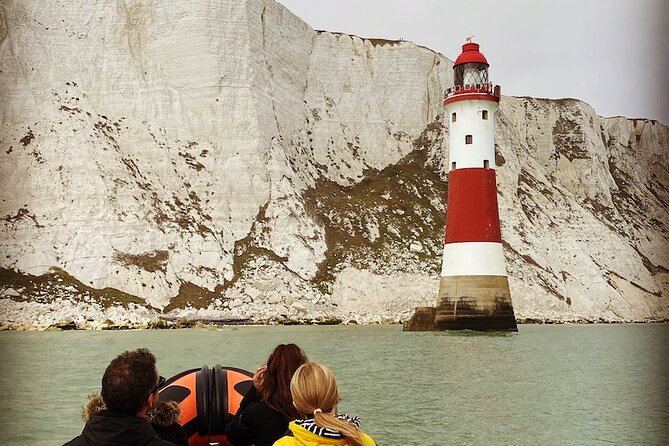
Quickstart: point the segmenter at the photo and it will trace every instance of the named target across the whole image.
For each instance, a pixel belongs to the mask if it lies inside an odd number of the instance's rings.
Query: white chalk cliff
[[[102,320],[139,322],[161,311],[177,316],[272,321],[319,321],[396,322],[409,318],[415,306],[435,304],[441,260],[448,165],[442,93],[452,82],[452,61],[432,50],[404,41],[375,40],[315,30],[274,0],[132,1],[65,1],[7,0],[0,5],[0,263],[0,327],[70,321],[85,327]],[[669,127],[648,119],[602,118],[583,101],[503,97],[498,113],[496,135],[500,215],[513,303],[517,318],[556,321],[598,320],[615,321],[658,320],[669,318]]]

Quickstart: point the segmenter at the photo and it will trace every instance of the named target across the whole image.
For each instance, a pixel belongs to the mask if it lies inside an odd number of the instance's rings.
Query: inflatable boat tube
[[[181,410],[180,422],[189,440],[189,446],[206,446],[217,443],[222,446],[231,446],[225,437],[225,427],[228,422],[237,411],[243,397],[252,385],[252,373],[241,369],[217,365],[211,368],[205,365],[201,368],[184,371],[168,379],[165,384],[159,391],[160,401],[177,401]]]

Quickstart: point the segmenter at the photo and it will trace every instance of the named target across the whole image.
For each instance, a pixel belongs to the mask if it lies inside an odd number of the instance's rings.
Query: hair
[[[116,357],[107,367],[102,378],[102,397],[108,409],[120,413],[130,415],[136,415],[143,407],[159,379],[156,367],[156,358],[147,348],[141,348],[133,351],[126,351]]]
[[[87,421],[93,415],[95,415],[106,408],[105,404],[100,395],[96,393],[89,395],[88,400],[84,406],[82,406],[82,420]]]
[[[181,409],[178,402],[169,400],[171,401],[158,401],[147,413],[147,419],[152,425],[162,427],[168,427],[178,423],[181,415]]]
[[[334,375],[330,369],[323,365],[315,362],[310,362],[299,367],[291,379],[290,388],[294,405],[301,415],[310,418],[313,413],[314,422],[319,426],[336,430],[346,437],[349,443],[354,446],[363,446],[363,439],[360,431],[355,425],[336,417],[336,407],[341,398]]]
[[[288,419],[297,419],[300,415],[293,405],[290,389],[290,385],[291,379],[294,373],[301,365],[306,363],[308,360],[302,349],[295,344],[280,344],[273,351],[269,357],[263,381],[259,392],[262,399],[269,407],[281,413]]]

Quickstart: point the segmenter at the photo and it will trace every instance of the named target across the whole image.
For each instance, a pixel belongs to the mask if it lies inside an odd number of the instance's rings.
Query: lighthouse
[[[412,319],[405,324],[405,330],[444,330],[459,329],[517,331],[506,271],[499,219],[497,196],[494,133],[494,115],[500,100],[500,88],[489,81],[487,60],[479,50],[479,45],[468,39],[454,64],[454,86],[447,89],[444,95],[445,117],[449,126],[449,161],[446,229],[437,307],[418,308]]]

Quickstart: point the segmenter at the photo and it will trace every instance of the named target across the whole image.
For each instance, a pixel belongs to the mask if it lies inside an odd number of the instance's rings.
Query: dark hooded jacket
[[[95,414],[91,415],[84,428],[81,435],[68,442],[63,446],[116,446],[120,445],[129,446],[174,446],[174,443],[163,440],[157,436],[151,424],[144,418],[115,413],[109,410],[103,410]]]
[[[270,446],[287,432],[288,428],[289,419],[281,413],[268,406],[261,398],[256,388],[253,385],[245,395],[236,414],[229,422],[226,427],[226,434],[227,440],[235,446]]]
[[[185,443],[180,440],[179,433],[183,434],[182,428],[177,424],[180,414],[180,410],[177,404],[172,402],[158,402],[148,414],[152,424],[146,419],[135,416],[128,416],[107,410],[100,394],[92,394],[89,398],[82,412],[82,417],[86,423],[82,434],[63,446],[110,446],[114,445],[161,446],[187,446],[187,439],[183,436]],[[157,436],[156,432],[162,428],[167,429],[166,436]],[[178,428],[171,426],[175,424]]]

